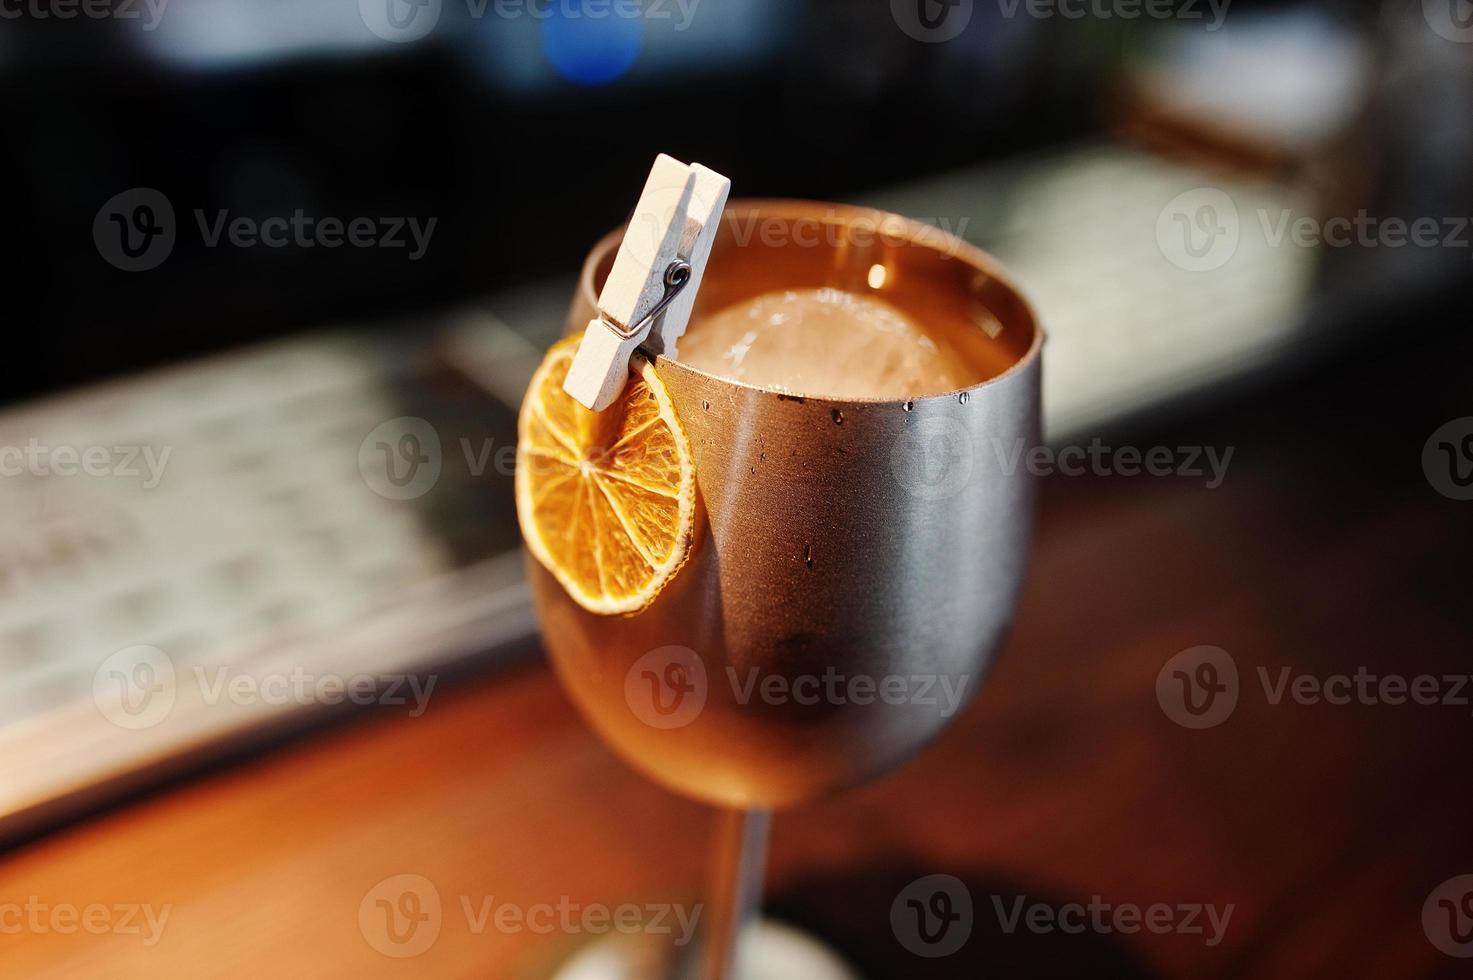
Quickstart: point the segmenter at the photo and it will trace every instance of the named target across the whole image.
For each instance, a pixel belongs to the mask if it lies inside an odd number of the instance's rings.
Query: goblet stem
[[[731,980],[736,974],[741,935],[760,910],[771,810],[725,810],[719,815],[712,877],[707,905],[705,933],[701,953],[700,980]]]

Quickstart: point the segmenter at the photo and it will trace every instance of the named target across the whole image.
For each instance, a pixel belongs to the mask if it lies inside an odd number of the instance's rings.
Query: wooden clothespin
[[[591,320],[564,383],[565,391],[586,407],[599,412],[614,402],[627,381],[629,360],[635,348],[642,346],[651,354],[675,356],[676,344],[688,324],[730,188],[730,180],[699,164],[688,165],[661,153],[654,164],[599,299],[599,315]]]

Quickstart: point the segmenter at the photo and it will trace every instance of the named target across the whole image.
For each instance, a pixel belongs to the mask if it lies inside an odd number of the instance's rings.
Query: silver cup
[[[814,203],[737,201],[729,206],[694,315],[776,288],[831,287],[889,295],[922,293],[925,307],[976,322],[975,336],[959,339],[999,372],[962,391],[904,401],[796,397],[711,376],[662,355],[655,363],[693,448],[700,509],[694,556],[649,609],[630,617],[587,614],[535,561],[529,564],[545,642],[562,682],[601,738],[652,779],[688,796],[731,808],[779,807],[862,780],[899,764],[939,733],[977,688],[1010,622],[1025,565],[1032,523],[1033,489],[1024,461],[1039,438],[1040,331],[1025,301],[989,256],[934,228],[872,210]],[[596,297],[621,239],[615,231],[587,259],[567,323],[578,331],[595,313]]]
[[[939,734],[977,690],[1009,624],[1021,584],[1031,532],[1034,492],[1024,461],[1039,440],[1040,330],[1028,306],[990,257],[950,235],[900,217],[866,209],[793,201],[735,202],[728,207],[694,315],[772,290],[828,287],[878,294],[913,314],[966,325],[952,340],[986,377],[964,390],[909,400],[798,397],[715,377],[661,354],[655,364],[694,452],[698,496],[696,541],[691,559],[646,610],[626,617],[599,616],[581,609],[534,559],[528,569],[547,649],[563,685],[598,734],[637,769],[675,791],[725,808],[699,957],[661,950],[663,976],[730,977],[758,902],[769,811],[872,777],[902,762]],[[588,323],[623,233],[615,231],[598,244],[585,264],[566,325],[574,333]],[[649,975],[649,948],[615,959],[629,966],[620,976]]]

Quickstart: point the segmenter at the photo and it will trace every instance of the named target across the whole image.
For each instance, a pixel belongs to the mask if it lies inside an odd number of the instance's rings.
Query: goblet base
[[[695,944],[682,948],[674,946],[667,938],[643,934],[629,935],[611,934],[577,952],[555,972],[551,980],[696,980],[698,965]],[[788,980],[797,976],[809,980],[860,980],[860,976],[829,948],[797,929],[769,920],[762,920],[748,927],[742,936],[738,971],[734,980]]]

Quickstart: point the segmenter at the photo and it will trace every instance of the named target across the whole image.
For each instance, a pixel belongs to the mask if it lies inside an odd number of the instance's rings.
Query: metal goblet
[[[706,977],[728,976],[740,931],[758,893],[767,812],[871,778],[904,762],[941,732],[978,687],[1010,623],[1026,563],[1035,493],[1024,462],[1038,441],[1041,331],[1025,300],[985,253],[932,227],[869,209],[796,201],[735,201],[728,207],[694,316],[775,289],[830,288],[878,293],[928,329],[940,328],[978,370],[978,383],[959,391],[910,399],[840,399],[776,392],[702,373],[663,354],[655,361],[694,453],[698,495],[696,548],[690,560],[649,608],[631,617],[598,616],[581,609],[542,567],[529,558],[529,573],[546,647],[561,682],[596,733],[622,757],[659,784],[726,809],[714,902],[708,909],[702,956]],[[585,264],[567,321],[571,331],[587,324],[623,232],[600,241]]]

